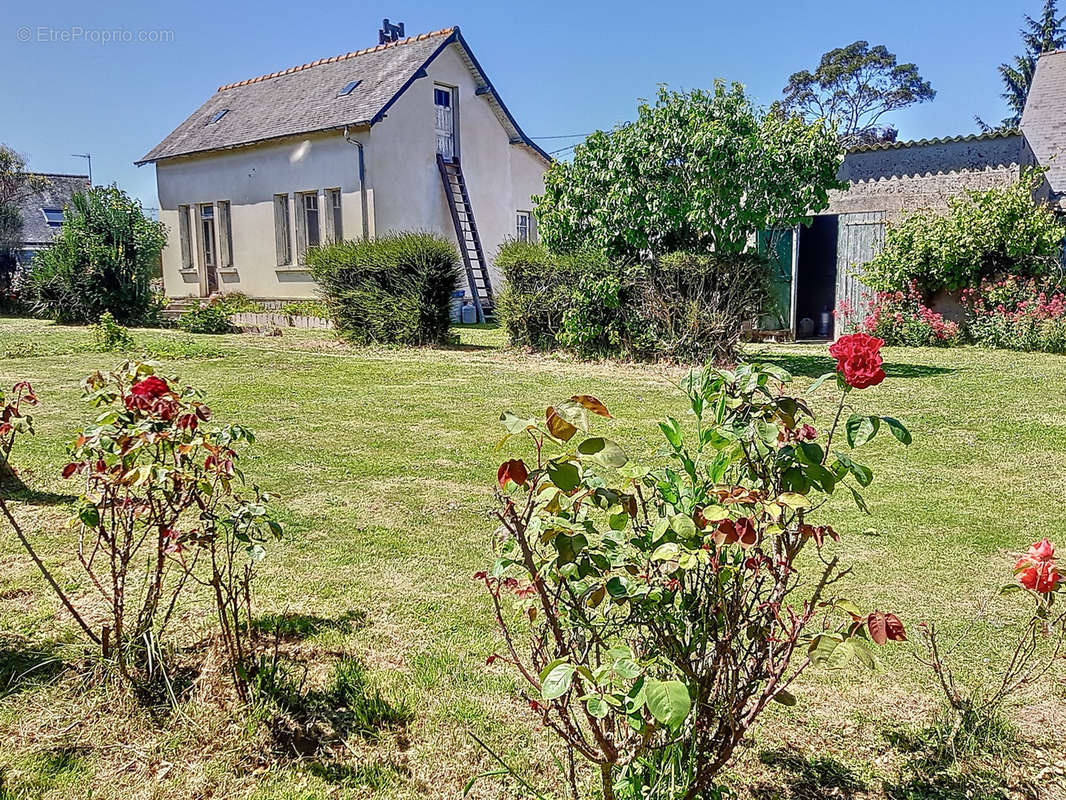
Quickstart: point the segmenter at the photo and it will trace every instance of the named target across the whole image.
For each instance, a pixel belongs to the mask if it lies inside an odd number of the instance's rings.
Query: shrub
[[[545,246],[524,241],[510,241],[501,246],[494,263],[507,281],[497,298],[496,313],[504,327],[512,344],[542,350],[552,350],[559,346],[558,338],[563,326],[563,316],[569,306],[577,274],[570,268],[577,266],[575,257],[559,257],[549,253]],[[589,259],[604,260],[593,253],[589,253]]]
[[[973,342],[986,347],[1057,353],[1066,353],[1066,293],[1058,285],[1035,279],[1024,279],[1012,276],[1001,280],[987,280],[974,289],[964,290],[962,300],[967,312],[966,328]]]
[[[105,312],[100,318],[97,324],[90,326],[90,331],[94,349],[103,352],[110,352],[132,348],[134,343],[132,337],[127,329],[117,323],[113,315],[109,312]]]
[[[282,308],[282,313],[291,316],[315,317],[317,318],[328,319],[330,315],[328,306],[323,302],[315,300],[304,300],[284,304]]]
[[[844,331],[859,330],[880,338],[888,345],[917,347],[924,346],[957,346],[962,342],[963,336],[958,324],[945,318],[927,305],[923,296],[913,282],[906,291],[878,291],[872,296],[864,295],[863,308],[864,314],[861,322],[856,320],[856,312],[847,301],[843,301],[835,312]]]
[[[37,253],[32,261],[25,290],[36,313],[67,323],[95,323],[103,313],[110,312],[121,324],[141,324],[155,321],[160,308],[158,299],[153,293],[150,283],[160,253],[166,241],[165,226],[145,216],[140,204],[118,188],[98,186],[74,195],[65,212],[65,220],[51,247]]]
[[[666,255],[641,271],[634,293],[634,313],[639,321],[634,327],[644,333],[637,347],[647,357],[692,361],[727,362],[735,357],[745,324],[754,321],[769,301],[768,286],[769,267],[766,258],[751,253],[720,256],[679,252]]]
[[[238,447],[255,439],[249,430],[238,425],[207,426],[212,413],[196,390],[159,375],[149,365],[127,362],[113,373],[90,375],[83,383],[86,400],[104,412],[75,439],[62,477],[79,479],[84,485],[71,526],[79,533],[75,552],[101,607],[107,609],[108,622],[99,634],[82,623],[88,634],[117,665],[123,677],[140,686],[158,677],[157,670],[165,665],[164,634],[184,589],[199,582],[211,588],[228,668],[241,699],[247,699],[247,686],[256,658],[251,640],[251,586],[254,564],[263,557],[263,543],[280,535],[281,529],[267,514],[268,497],[253,486],[247,494],[239,490],[244,477],[237,467]],[[69,608],[75,605],[60,592]]]
[[[778,368],[743,365],[732,371],[694,370],[682,383],[695,424],[687,426],[670,417],[660,423],[670,464],[657,469],[631,462],[620,444],[589,432],[589,415],[611,416],[600,400],[581,394],[548,408],[542,422],[507,412],[500,418],[509,436],[519,435],[535,448],[535,461],[509,460],[498,469],[497,559],[491,569],[474,576],[486,584],[502,636],[502,652],[488,659],[509,663],[519,674],[531,712],[580,756],[599,766],[603,798],[707,797],[715,778],[770,701],[794,705],[793,682],[812,662],[837,669],[852,662],[875,666],[874,645],[906,638],[899,618],[877,610],[865,614],[833,591],[834,582],[849,571],[831,551],[836,532],[815,518],[835,493],[848,493],[865,509],[860,491],[871,484],[874,474],[848,451],[866,444],[883,428],[905,444],[911,436],[896,419],[855,414],[842,418],[852,390],[884,380],[877,341],[856,333],[834,344],[840,400],[833,424],[819,431],[804,399],[788,393],[791,376]]]
[[[944,214],[926,210],[913,213],[887,228],[883,250],[865,266],[863,280],[871,288],[881,291],[906,291],[912,283],[925,293],[975,287],[984,279],[1013,275],[1024,277],[1045,276],[1057,272],[1066,227],[1047,204],[1034,202],[1033,192],[1043,179],[1044,169],[1029,169],[1013,184],[981,191],[969,191],[949,199],[949,210]]]
[[[514,241],[502,247],[496,261],[507,281],[497,309],[512,344],[540,349],[566,348],[583,357],[617,357],[695,361],[732,359],[745,324],[755,319],[767,302],[767,260],[755,254],[715,255],[672,253],[646,263],[629,265],[613,263],[597,251],[585,250],[564,254],[552,254],[542,245]]]
[[[228,314],[245,313],[262,313],[266,311],[265,307],[261,302],[250,299],[242,293],[238,292],[233,292],[221,295],[217,299],[218,305],[225,309]]]
[[[310,250],[306,258],[307,265],[321,289],[325,303],[338,331],[349,340],[359,344],[384,343],[415,345],[448,343],[452,296],[459,285],[459,256],[453,245],[438,236],[427,233],[396,233],[372,239],[341,242]]]
[[[222,302],[216,299],[206,302],[198,301],[187,309],[178,319],[177,326],[182,330],[189,333],[216,334],[232,333],[235,329],[230,320],[230,316],[233,312]]]

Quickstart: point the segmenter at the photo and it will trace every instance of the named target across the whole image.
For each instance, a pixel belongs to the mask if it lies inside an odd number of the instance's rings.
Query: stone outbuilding
[[[1047,166],[1045,185],[1038,191],[1038,197],[1066,211],[1066,111],[1066,50],[1041,55],[1019,128],[972,135],[864,146],[846,153],[838,176],[849,188],[831,193],[828,207],[815,216],[811,224],[786,233],[783,245],[778,247],[778,257],[791,258],[791,275],[783,263],[778,280],[789,279],[789,287],[777,286],[778,297],[790,296],[788,320],[782,319],[794,336],[833,336],[831,313],[845,301],[858,309],[866,289],[860,280],[863,266],[882,248],[885,226],[906,213],[924,209],[946,209],[949,198],[968,190],[982,190],[1015,182],[1025,165]]]

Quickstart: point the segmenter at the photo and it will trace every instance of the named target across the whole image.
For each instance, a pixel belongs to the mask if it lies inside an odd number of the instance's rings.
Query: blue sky
[[[53,172],[84,172],[84,161],[69,154],[91,152],[96,182],[116,182],[150,206],[156,206],[154,169],[131,165],[198,107],[220,85],[375,44],[382,17],[405,21],[409,35],[458,24],[521,126],[534,137],[584,133],[632,118],[637,98],[653,96],[660,82],[676,88],[708,87],[716,77],[743,82],[755,100],[765,105],[777,98],[792,71],[815,67],[822,52],[861,39],[884,44],[903,61],[914,61],[939,94],[933,102],[899,112],[890,120],[907,139],[973,132],[975,114],[996,122],[1005,115],[996,66],[1018,51],[1023,13],[1038,15],[1042,0],[899,0],[893,3],[785,0],[754,2],[557,2],[435,2],[341,3],[262,0],[253,4],[52,1],[46,4],[11,3],[0,19],[0,141],[25,154],[32,169]],[[543,140],[549,151],[574,140]],[[105,41],[109,35],[133,38],[131,42]]]

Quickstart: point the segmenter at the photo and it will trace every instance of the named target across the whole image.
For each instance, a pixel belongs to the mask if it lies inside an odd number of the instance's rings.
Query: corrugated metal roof
[[[937,145],[987,140],[1011,137],[1021,135],[1021,130],[1017,128],[999,129],[988,132],[957,136],[905,141],[885,142],[861,146],[849,149],[847,153],[853,153]]]
[[[242,146],[307,133],[376,124],[393,103],[445,47],[457,43],[488,100],[514,142],[529,147],[544,158],[551,159],[523,133],[498,96],[456,26],[317,61],[222,86],[204,104],[139,161],[138,165],[168,158]],[[360,82],[350,94],[340,95],[341,89],[354,80]],[[210,121],[226,110],[215,122]]]

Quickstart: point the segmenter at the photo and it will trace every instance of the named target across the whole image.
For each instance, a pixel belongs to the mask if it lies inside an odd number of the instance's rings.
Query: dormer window
[[[41,208],[46,222],[49,227],[61,227],[64,220],[64,213],[62,209],[52,208]]]
[[[344,86],[338,93],[338,97],[350,95],[355,88],[361,84],[361,80],[353,80]]]
[[[228,113],[229,109],[223,109],[214,113],[210,119],[208,124],[216,124]]]

